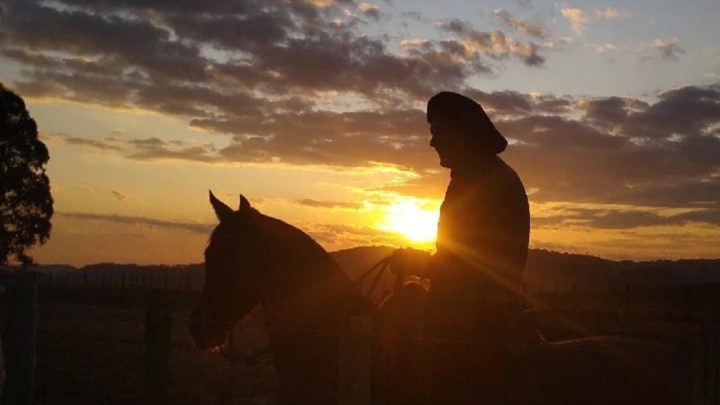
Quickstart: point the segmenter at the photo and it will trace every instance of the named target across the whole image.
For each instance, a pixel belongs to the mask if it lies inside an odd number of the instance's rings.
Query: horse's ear
[[[211,204],[213,207],[217,217],[221,223],[222,222],[227,220],[235,213],[231,208],[215,197],[211,190],[209,192],[209,196]]]
[[[252,208],[248,200],[241,194],[240,195],[240,204],[239,211],[242,212],[246,212],[250,210]]]

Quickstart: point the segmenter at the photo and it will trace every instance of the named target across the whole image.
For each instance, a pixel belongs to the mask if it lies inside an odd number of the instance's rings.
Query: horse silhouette
[[[235,324],[249,315],[256,306],[262,306],[279,382],[279,404],[335,404],[338,396],[338,338],[345,321],[352,316],[371,316],[375,317],[373,367],[373,403],[400,403],[411,404],[432,403],[445,396],[449,399],[442,403],[466,403],[452,400],[452,391],[428,396],[432,383],[426,352],[442,349],[423,339],[425,325],[419,315],[425,310],[427,291],[420,285],[411,283],[402,288],[379,310],[363,296],[332,257],[317,243],[300,229],[259,212],[241,194],[239,210],[233,210],[210,193],[210,201],[219,220],[205,251],[206,277],[203,292],[191,317],[189,331],[199,349],[212,349],[223,345]],[[496,346],[499,350],[513,351],[508,403],[523,404],[677,404],[690,402],[690,387],[687,356],[669,346],[648,340],[613,336],[598,336],[548,343],[537,340],[531,326],[527,334],[515,333],[514,345]],[[467,375],[464,383],[471,384],[477,376]],[[480,397],[470,403],[484,403]]]

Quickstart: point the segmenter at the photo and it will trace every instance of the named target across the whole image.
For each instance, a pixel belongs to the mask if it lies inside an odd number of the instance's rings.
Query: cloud
[[[561,13],[566,20],[570,23],[572,28],[576,33],[580,34],[584,32],[586,28],[589,21],[589,17],[583,10],[576,8],[569,7],[565,7],[561,9]]]
[[[609,20],[613,20],[623,18],[627,18],[631,15],[628,11],[619,9],[617,8],[609,6],[601,9],[594,9],[594,15],[596,19]]]
[[[128,197],[124,194],[116,190],[112,190],[111,192],[112,194],[117,200],[122,201],[126,200],[127,198]]]
[[[137,216],[130,216],[110,214],[89,213],[69,212],[55,212],[60,216],[80,220],[96,220],[113,222],[117,223],[134,225],[173,229],[179,229],[195,233],[208,234],[216,225],[187,222],[173,221]]]
[[[221,141],[194,142],[147,138],[142,139],[60,136],[56,139],[70,146],[142,160],[176,159],[198,162],[255,162],[345,166],[393,165],[414,171],[418,177],[406,183],[386,186],[396,192],[441,195],[447,173],[438,171],[437,157],[428,144],[428,130],[422,105],[438,88],[454,89],[477,99],[512,143],[503,157],[517,169],[535,201],[617,202],[636,204],[712,209],[718,199],[720,96],[718,86],[689,86],[666,90],[649,101],[625,97],[588,98],[477,89],[470,86],[476,76],[492,73],[510,62],[542,67],[549,46],[532,42],[543,36],[543,30],[502,11],[495,14],[510,30],[483,31],[467,21],[453,19],[437,22],[438,39],[418,38],[392,44],[382,37],[363,33],[346,10],[359,13],[358,3],[329,1],[315,4],[303,1],[179,2],[65,0],[56,2],[4,2],[0,32],[3,42],[0,58],[19,63],[21,75],[13,87],[26,97],[51,97],[123,108],[140,108],[187,119],[191,126],[222,134]],[[583,10],[569,7],[560,10],[576,31],[581,32],[593,21],[621,18],[622,9]],[[679,40],[664,39],[655,47],[669,59],[681,53]]]
[[[578,34],[582,34],[587,28],[590,22],[593,21],[605,20],[606,21],[629,17],[630,13],[627,11],[608,6],[608,7],[592,10],[591,12],[587,12],[581,9],[572,7],[567,7],[561,8],[561,13],[565,19],[569,22],[573,30]]]
[[[450,40],[445,43],[448,48],[455,47],[457,53],[469,57],[480,55],[486,55],[496,60],[503,60],[512,56],[521,59],[527,66],[542,66],[546,59],[540,54],[541,50],[538,46],[532,43],[519,41],[506,35],[501,31],[477,31],[470,23],[457,19],[438,22],[438,27],[444,31],[452,33],[458,36],[459,40]]]
[[[133,148],[128,151],[126,156],[131,159],[142,160],[160,160],[164,159],[196,161],[201,162],[215,162],[220,160],[216,153],[213,144],[195,145],[191,145],[185,142],[179,141],[170,142],[157,138],[146,138],[142,139],[135,139],[128,142]]]
[[[191,142],[177,140],[169,141],[154,137],[149,138],[119,139],[114,137],[96,138],[85,138],[75,137],[64,134],[50,134],[50,139],[70,145],[111,153],[118,153],[130,159],[141,160],[161,160],[165,159],[194,161],[207,163],[221,161],[222,159],[217,153],[216,147],[211,143],[199,144]]]
[[[608,43],[590,44],[588,45],[597,53],[602,54],[609,53],[614,51],[618,48],[616,44],[607,42]]]
[[[139,107],[165,113],[200,118],[211,116],[258,115],[285,105],[312,108],[323,92],[358,95],[376,106],[403,98],[411,102],[428,97],[436,88],[461,86],[470,76],[491,72],[485,56],[497,62],[513,54],[529,65],[541,65],[544,59],[535,45],[507,38],[499,31],[491,33],[493,45],[505,48],[496,52],[469,51],[455,38],[432,42],[431,46],[400,53],[389,50],[385,38],[368,36],[354,29],[357,18],[346,12],[353,2],[251,1],[230,4],[211,2],[195,5],[173,2],[65,0],[51,3],[10,1],[4,4],[0,31],[4,44],[3,57],[22,63],[23,78],[14,85],[27,96],[64,98],[87,103],[126,107]],[[376,5],[362,3],[356,6],[367,17],[380,16]],[[473,42],[465,38],[465,46]]]
[[[679,59],[679,55],[685,53],[685,51],[680,45],[680,40],[676,37],[666,40],[657,38],[653,41],[652,46],[659,52],[661,60],[668,61],[676,61]]]
[[[362,208],[363,204],[355,202],[349,202],[327,201],[322,201],[311,199],[301,199],[294,201],[298,204],[316,208],[341,209],[348,209],[353,210]]]
[[[64,142],[68,144],[73,145],[90,148],[103,150],[122,151],[123,148],[112,142],[108,141],[104,141],[93,139],[76,137],[68,136],[62,136]]]
[[[505,9],[497,9],[493,12],[493,16],[497,19],[501,21],[507,26],[516,30],[517,31],[539,39],[544,39],[549,37],[549,32],[545,27],[529,23],[521,20],[511,15]]]
[[[375,5],[368,3],[360,3],[358,6],[359,9],[365,16],[370,18],[376,20],[380,18],[380,13],[379,8]]]
[[[720,139],[717,132],[720,127],[720,88],[716,86],[688,86],[661,92],[653,102],[627,97],[605,97],[581,98],[509,91],[486,92],[469,87],[461,91],[482,104],[501,131],[512,143],[502,156],[516,168],[535,201],[568,201],[693,207],[720,199]],[[324,111],[277,112],[260,121],[251,116],[245,117],[193,120],[192,125],[209,130],[233,134],[231,142],[223,146],[148,138],[120,141],[110,138],[84,142],[70,141],[80,148],[94,147],[107,153],[120,153],[128,158],[145,160],[176,159],[200,162],[243,162],[304,164],[355,167],[379,164],[397,166],[414,171],[418,177],[401,184],[390,184],[382,190],[405,194],[438,197],[447,183],[446,173],[438,170],[437,156],[428,143],[428,129],[422,109],[387,109],[382,110],[345,112]],[[74,137],[56,135],[60,141]]]
[[[691,224],[696,224],[714,226],[720,226],[720,208],[698,209],[677,213],[664,213],[660,210],[617,208],[588,208],[567,206],[555,214],[533,218],[533,224],[539,227],[551,227],[556,228],[561,227],[576,226],[598,229],[631,229],[645,227],[670,226],[681,226]]]

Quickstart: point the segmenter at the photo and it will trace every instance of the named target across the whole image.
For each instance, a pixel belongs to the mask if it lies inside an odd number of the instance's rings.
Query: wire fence
[[[601,286],[595,285],[590,287],[570,280],[548,280],[544,282],[524,282],[516,300],[524,302],[524,306],[550,310],[582,312],[593,314],[613,314],[631,318],[653,318],[679,320],[720,320],[720,284],[674,285],[657,286],[611,283]],[[199,271],[165,269],[154,271],[69,271],[41,273],[37,274],[38,283],[41,288],[52,291],[80,288],[90,291],[114,292],[123,291],[144,292],[198,293],[203,289],[204,273]],[[381,281],[375,280],[371,283],[378,286],[375,299],[379,301],[394,292],[395,284],[393,277],[383,277]]]
[[[201,274],[164,272],[152,274],[69,274],[41,275],[36,279],[39,287],[36,316],[37,362],[35,385],[35,399],[37,404],[156,403],[187,404],[268,404],[276,402],[277,376],[270,357],[263,351],[268,345],[261,311],[233,331],[229,357],[249,359],[255,353],[255,362],[229,362],[216,354],[196,350],[187,332],[188,316],[202,286]],[[719,292],[717,286],[683,286],[675,288],[631,287],[581,293],[574,289],[526,286],[523,301],[550,310],[551,317],[543,321],[548,330],[556,329],[554,339],[585,333],[606,333],[653,337],[670,337],[676,343],[686,345],[697,344],[704,360],[697,378],[702,380],[698,403],[718,396],[718,350],[720,339],[717,330]],[[442,338],[391,336],[398,344],[428,343],[445,343]],[[689,341],[703,335],[699,343]],[[352,361],[361,362],[357,354]]]

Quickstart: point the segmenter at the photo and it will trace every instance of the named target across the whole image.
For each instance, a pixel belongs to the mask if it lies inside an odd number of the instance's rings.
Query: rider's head
[[[427,118],[432,136],[430,144],[438,153],[441,165],[448,168],[458,167],[476,160],[478,157],[491,156],[501,153],[507,145],[507,141],[494,126],[480,104],[469,98],[459,94],[450,92],[441,92],[429,99],[427,109]]]

